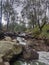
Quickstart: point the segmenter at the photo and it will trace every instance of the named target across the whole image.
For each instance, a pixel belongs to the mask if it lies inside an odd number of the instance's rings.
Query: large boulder
[[[0,58],[0,65],[10,65],[10,63],[8,62],[4,62],[2,58]]]
[[[14,44],[16,45],[13,44],[14,42],[13,43],[8,41],[0,41],[0,58],[2,58],[4,62],[5,61],[10,61],[11,58],[15,55],[19,55],[22,51],[22,46],[20,45]]]
[[[9,62],[13,57],[18,55],[21,54],[22,50],[22,47],[18,45],[14,46],[13,47],[13,48],[8,50],[4,56],[2,57],[4,61],[8,61]]]
[[[5,65],[2,58],[0,58],[0,65]]]
[[[23,47],[23,52],[21,56],[24,60],[35,60],[39,58],[39,54],[33,49],[27,46]]]
[[[10,65],[9,62],[0,62],[0,65]]]
[[[4,65],[10,65],[10,63],[8,62],[4,62]]]

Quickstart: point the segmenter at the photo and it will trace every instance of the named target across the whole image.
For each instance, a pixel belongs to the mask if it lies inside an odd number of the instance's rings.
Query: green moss
[[[13,65],[22,65],[20,61],[16,61]]]

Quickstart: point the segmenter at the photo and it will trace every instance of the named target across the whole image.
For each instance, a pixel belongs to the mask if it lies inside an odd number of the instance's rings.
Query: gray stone
[[[0,41],[0,58],[1,58],[5,61],[10,61],[10,59],[14,56],[12,55],[17,55],[21,53],[22,51],[22,46],[21,45],[13,44],[15,42],[4,41]]]

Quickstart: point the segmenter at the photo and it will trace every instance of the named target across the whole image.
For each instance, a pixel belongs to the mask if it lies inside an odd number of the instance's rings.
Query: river
[[[37,53],[39,53],[39,60],[35,60],[28,62],[24,61],[26,62],[23,62],[19,60],[14,63],[14,65],[49,65],[49,52],[41,51]],[[20,44],[25,45],[26,45],[26,40],[23,39],[25,38],[22,38],[18,37],[17,40],[19,40]]]

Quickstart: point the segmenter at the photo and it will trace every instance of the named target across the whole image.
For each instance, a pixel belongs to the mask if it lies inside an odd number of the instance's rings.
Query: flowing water
[[[42,51],[37,53],[39,53],[39,60],[35,60],[28,62],[24,61],[26,62],[20,61],[20,60],[15,62],[14,65],[49,65],[49,52],[46,52]],[[19,40],[20,44],[26,45],[26,40],[24,41],[25,40],[18,37],[17,40]]]

